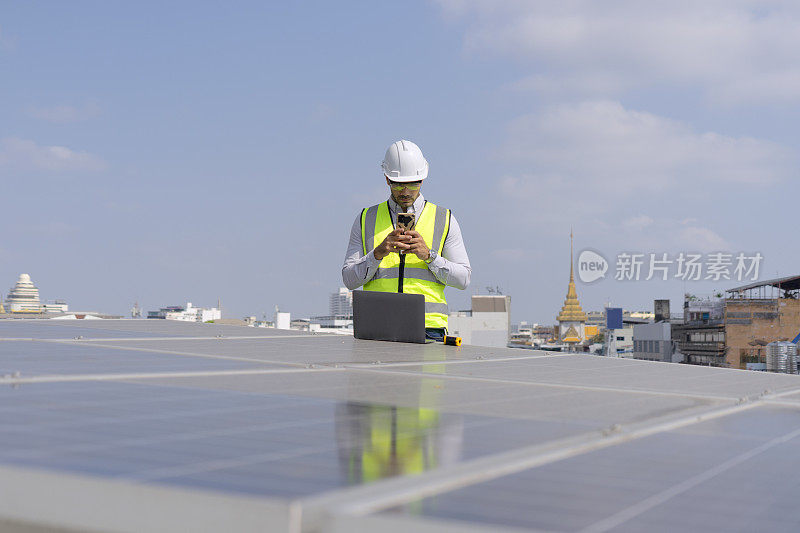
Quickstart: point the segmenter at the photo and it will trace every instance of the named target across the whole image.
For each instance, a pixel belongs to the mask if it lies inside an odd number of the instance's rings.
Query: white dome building
[[[40,301],[38,288],[33,284],[29,275],[23,272],[19,277],[14,287],[10,289],[5,302],[6,312],[41,312],[42,307]]]

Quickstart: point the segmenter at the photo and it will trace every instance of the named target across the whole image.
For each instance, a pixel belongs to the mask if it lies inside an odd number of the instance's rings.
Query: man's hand
[[[405,236],[410,236],[410,240],[406,241],[409,246],[406,253],[414,253],[421,260],[426,261],[430,256],[430,250],[427,246],[422,236],[417,232],[413,230],[407,230]]]
[[[409,242],[412,238],[410,233],[417,233],[415,232],[407,232],[404,234],[403,228],[398,228],[387,235],[383,242],[374,249],[373,254],[377,260],[381,260],[390,253],[404,250],[408,251],[410,247]]]

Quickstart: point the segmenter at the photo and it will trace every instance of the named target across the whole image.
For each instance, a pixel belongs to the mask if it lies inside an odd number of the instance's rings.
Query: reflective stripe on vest
[[[447,326],[448,307],[443,293],[445,285],[438,281],[423,261],[413,254],[405,254],[402,277],[402,293],[421,294],[425,297],[425,326],[432,328],[443,328]],[[414,228],[422,237],[428,247],[441,255],[446,237],[449,230],[450,211],[426,201]],[[361,218],[361,234],[364,254],[378,246],[394,228],[387,201],[363,210]],[[401,263],[399,253],[393,252],[383,258],[374,277],[364,285],[363,289],[385,292],[399,292]]]

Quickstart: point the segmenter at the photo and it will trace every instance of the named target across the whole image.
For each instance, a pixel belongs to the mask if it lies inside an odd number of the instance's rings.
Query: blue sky
[[[388,143],[403,137],[419,143],[432,167],[423,191],[427,198],[452,208],[461,223],[473,267],[473,285],[466,291],[447,290],[452,308],[468,308],[468,296],[498,285],[512,296],[513,319],[551,323],[564,299],[568,274],[569,228],[574,227],[576,249],[597,249],[613,263],[617,252],[762,252],[761,278],[799,273],[795,243],[800,69],[798,57],[800,10],[790,2],[548,2],[410,1],[406,2],[201,3],[7,2],[0,6],[0,179],[3,185],[0,287],[4,293],[22,271],[30,273],[45,299],[66,298],[73,308],[125,313],[136,300],[147,310],[187,301],[206,306],[221,298],[227,316],[271,314],[275,304],[299,317],[326,313],[328,294],[338,287],[348,231],[358,210],[387,197],[378,164]],[[616,281],[610,278],[577,288],[585,309],[600,309],[606,301],[628,308],[651,308],[653,298],[671,298],[676,309],[685,291],[703,295],[739,282]]]

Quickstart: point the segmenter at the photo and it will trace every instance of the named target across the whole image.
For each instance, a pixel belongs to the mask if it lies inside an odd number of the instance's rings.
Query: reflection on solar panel
[[[800,377],[590,356],[465,346],[413,345],[354,340],[350,337],[152,320],[95,321],[88,323],[15,320],[0,322],[0,530],[5,531],[353,531],[463,531],[467,522],[474,531],[558,530],[562,531],[795,530],[800,521],[794,476],[800,432]]]

